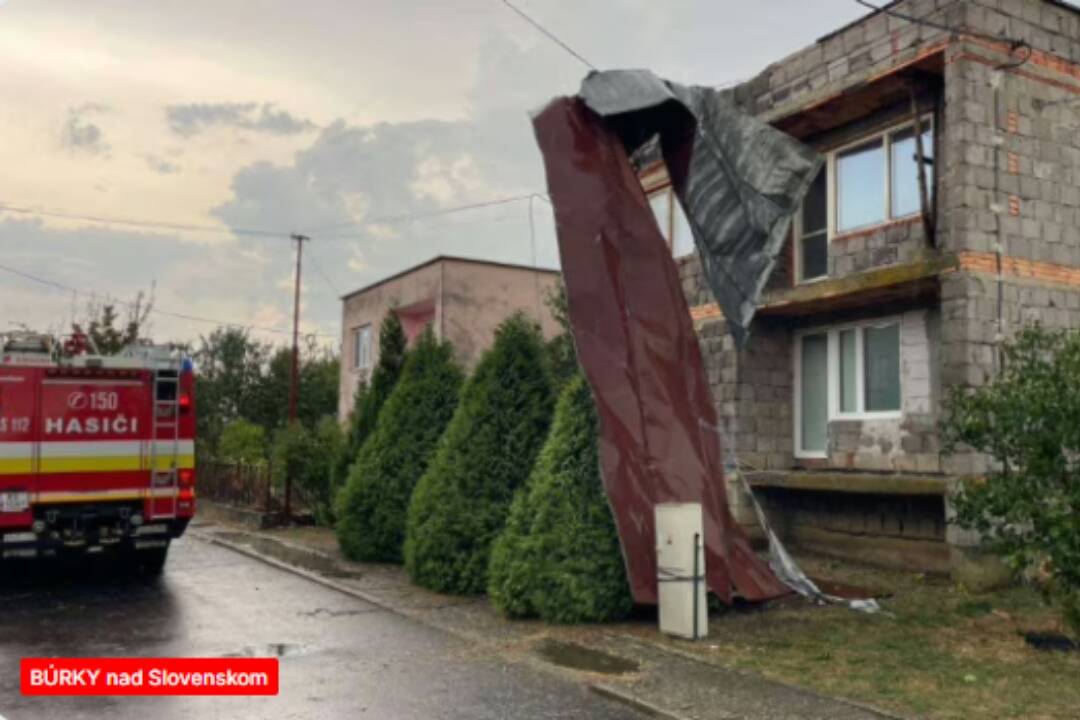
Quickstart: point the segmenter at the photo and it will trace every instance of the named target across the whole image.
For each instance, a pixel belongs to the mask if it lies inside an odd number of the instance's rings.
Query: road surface
[[[593,695],[580,685],[519,663],[510,663],[456,638],[253,559],[189,536],[174,544],[164,576],[158,580],[101,580],[102,568],[92,564],[73,576],[22,562],[0,562],[0,716],[10,720],[51,720],[55,718],[180,719],[376,718],[382,720],[422,718],[637,718],[635,711]],[[281,656],[281,689],[278,697],[80,698],[21,697],[18,682],[20,656],[152,656],[201,657],[236,655]]]

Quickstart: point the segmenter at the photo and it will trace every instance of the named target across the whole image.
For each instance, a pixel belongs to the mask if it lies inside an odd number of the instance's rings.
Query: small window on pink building
[[[427,325],[434,323],[435,315],[435,301],[433,297],[398,309],[397,314],[402,325],[403,330],[409,344],[413,343],[418,336],[422,333]]]

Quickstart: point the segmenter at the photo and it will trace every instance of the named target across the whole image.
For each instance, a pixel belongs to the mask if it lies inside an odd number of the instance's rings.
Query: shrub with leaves
[[[218,453],[221,459],[231,463],[246,464],[261,464],[266,462],[267,456],[267,443],[265,429],[261,426],[240,418],[229,423],[222,432],[219,440]]]
[[[379,332],[379,359],[370,379],[359,384],[356,391],[345,434],[345,440],[332,463],[330,484],[332,496],[336,496],[345,482],[350,468],[355,461],[361,448],[376,426],[378,416],[397,383],[405,361],[407,343],[398,314],[391,308],[384,317]]]
[[[513,495],[526,479],[548,429],[554,401],[539,328],[519,313],[499,325],[493,346],[484,355],[462,393],[461,403],[431,464],[417,486],[409,508],[405,557],[407,569],[415,582],[433,590],[461,594],[481,593],[485,590],[491,543],[503,528]]]
[[[560,392],[576,375],[580,369],[574,344],[569,316],[568,301],[564,282],[560,281],[545,297],[545,302],[560,329],[559,333],[545,343],[545,353],[555,388]]]
[[[538,616],[549,622],[570,623],[611,621],[627,616],[633,604],[615,524],[601,480],[598,452],[598,425],[591,392],[580,374],[569,382],[559,397],[553,425],[526,486],[517,491],[506,527],[493,546],[489,574],[488,592],[496,608],[512,617]]]
[[[452,346],[436,339],[428,328],[408,354],[400,379],[379,415],[374,431],[362,447],[337,502],[337,533],[342,550],[350,558],[370,561],[401,562],[408,503],[416,483],[424,472],[442,434],[454,413],[464,374],[453,358]]]
[[[330,517],[330,504],[332,500],[329,483],[329,466],[332,459],[339,450],[342,440],[340,427],[332,417],[325,417],[313,432],[297,421],[276,433],[272,453],[272,480],[277,487],[283,487],[287,478],[291,478],[293,498],[300,506],[309,509],[320,524],[326,524]]]
[[[1039,566],[1049,575],[1048,590],[1059,602],[1072,629],[1080,635],[1080,332],[1046,331],[1037,326],[1023,330],[1005,347],[1002,373],[990,384],[973,390],[955,389],[947,399],[948,416],[942,427],[945,451],[954,452],[962,445],[991,456],[993,467],[984,479],[966,482],[955,500],[958,524],[982,532],[989,546],[1003,556],[1015,570]]]

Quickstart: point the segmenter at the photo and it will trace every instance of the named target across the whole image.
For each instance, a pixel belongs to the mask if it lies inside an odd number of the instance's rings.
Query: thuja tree
[[[349,558],[372,561],[401,562],[407,505],[415,486],[428,464],[440,437],[454,413],[464,374],[455,361],[450,344],[437,341],[429,327],[408,354],[401,376],[380,414],[373,432],[361,448],[337,502],[338,521],[337,532],[342,550]]]
[[[553,394],[540,333],[535,324],[518,313],[498,327],[492,348],[485,353],[462,393],[462,401],[432,462],[415,491],[409,508],[405,555],[406,566],[414,581],[433,590],[461,594],[481,593],[486,587],[490,545],[503,527],[514,493],[525,481],[546,434],[552,410]]]
[[[1005,346],[1002,372],[991,384],[972,390],[956,389],[949,395],[943,433],[945,451],[954,451],[963,446],[988,454],[993,460],[991,471],[982,480],[966,482],[955,500],[959,525],[982,532],[989,546],[1003,556],[1016,571],[1037,566],[1049,574],[1048,592],[1061,603],[1067,622],[1080,635],[1080,333],[1045,330],[1036,326],[1021,331],[1015,340]]]
[[[488,592],[497,608],[511,617],[538,616],[549,622],[567,623],[611,621],[626,616],[632,608],[632,600],[614,520],[601,482],[598,452],[598,424],[590,390],[582,375],[572,378],[559,397],[553,425],[526,486],[515,497],[506,527],[493,546],[489,571]]]
[[[335,497],[344,484],[351,466],[359,453],[360,449],[375,428],[378,416],[398,381],[404,366],[407,342],[397,313],[391,309],[387,313],[382,322],[379,335],[379,359],[369,381],[361,382],[357,389],[348,419],[344,444],[335,457],[331,467],[330,480],[331,491]]]

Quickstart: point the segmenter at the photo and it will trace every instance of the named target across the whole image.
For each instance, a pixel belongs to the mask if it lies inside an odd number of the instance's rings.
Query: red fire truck
[[[161,572],[171,540],[182,535],[195,510],[193,366],[190,360],[161,346],[135,345],[117,355],[104,357],[86,352],[84,338],[74,338],[60,354],[48,337],[23,333],[0,338],[0,511],[0,551],[5,558],[111,551],[120,554],[147,573]]]

